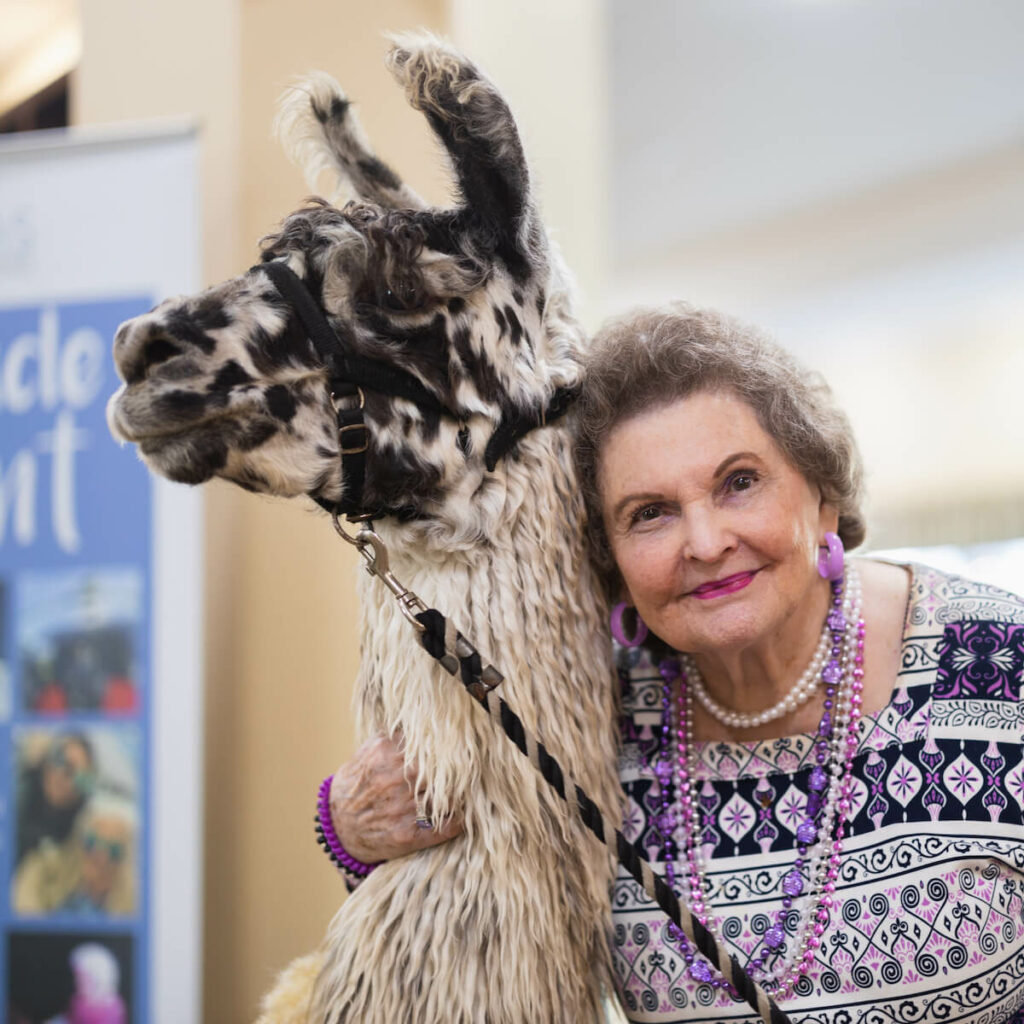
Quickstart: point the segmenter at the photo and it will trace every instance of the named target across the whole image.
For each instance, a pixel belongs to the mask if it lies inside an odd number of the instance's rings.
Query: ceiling
[[[1024,3],[1006,0],[754,0],[609,0],[613,219],[616,256],[626,266],[639,257],[789,214],[808,205],[830,203],[1024,142]]]

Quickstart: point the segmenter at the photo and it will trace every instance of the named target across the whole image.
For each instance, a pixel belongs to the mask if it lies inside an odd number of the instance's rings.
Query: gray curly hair
[[[862,461],[847,417],[837,406],[831,390],[819,374],[811,372],[761,332],[713,310],[700,309],[681,302],[659,307],[637,309],[606,323],[596,335],[587,362],[581,399],[577,407],[577,465],[588,514],[588,537],[593,557],[613,592],[620,582],[603,524],[599,484],[601,454],[610,433],[620,422],[699,392],[727,390],[746,402],[789,461],[839,512],[838,533],[847,549],[857,548],[865,539],[866,527],[862,511]]]

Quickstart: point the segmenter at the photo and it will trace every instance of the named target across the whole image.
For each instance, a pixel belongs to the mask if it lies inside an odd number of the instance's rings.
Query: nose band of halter
[[[385,362],[346,353],[342,340],[328,322],[321,306],[312,296],[302,279],[279,259],[254,266],[251,271],[264,270],[298,318],[329,374],[329,386],[337,417],[344,491],[343,499],[336,504],[314,496],[314,500],[328,511],[351,518],[375,518],[387,514],[396,514],[403,518],[415,517],[415,512],[408,509],[369,510],[362,503],[369,435],[363,417],[363,391],[367,390],[408,400],[421,409],[460,421],[458,416],[412,374]],[[485,449],[484,458],[487,471],[493,472],[499,460],[506,455],[524,435],[561,418],[578,395],[578,388],[563,387],[555,391],[549,404],[539,415],[506,410]]]

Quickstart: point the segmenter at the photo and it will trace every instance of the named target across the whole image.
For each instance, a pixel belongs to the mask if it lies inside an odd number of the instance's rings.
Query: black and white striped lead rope
[[[423,627],[419,637],[423,646],[450,674],[459,676],[470,695],[493,717],[499,720],[505,733],[568,805],[572,795],[580,819],[599,840],[614,851],[619,861],[649,896],[683,932],[709,962],[756,1012],[766,1024],[790,1024],[789,1019],[762,988],[758,986],[708,929],[680,902],[670,887],[618,829],[609,830],[595,802],[569,777],[543,744],[528,732],[519,717],[494,690],[504,677],[491,665],[483,665],[480,655],[468,640],[436,609],[426,609],[413,616]]]

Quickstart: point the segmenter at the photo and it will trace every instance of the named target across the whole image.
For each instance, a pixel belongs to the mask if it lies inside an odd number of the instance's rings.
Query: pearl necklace
[[[804,819],[796,829],[797,855],[792,869],[782,877],[783,905],[763,935],[764,951],[750,958],[750,972],[780,999],[790,996],[813,962],[832,909],[853,783],[853,760],[857,748],[863,674],[864,623],[862,619],[859,580],[851,566],[844,602],[841,580],[833,584],[833,601],[826,623],[832,639],[831,658],[822,673],[825,690],[824,712],[814,743],[816,759],[809,778],[809,792]],[[674,770],[669,760],[659,757],[654,768],[662,792],[662,812],[656,821],[664,840],[667,878],[674,889],[676,879],[674,848],[685,856],[685,886],[693,914],[713,932],[716,927],[704,898],[706,885],[698,823],[697,761],[692,731],[693,709],[689,681],[700,677],[691,659],[684,655],[685,671],[672,659],[658,666],[663,678],[662,752],[669,752],[671,725],[676,727],[678,756]],[[670,935],[679,942],[692,979],[716,987],[729,987],[691,948],[680,930],[670,925]],[[785,956],[786,919],[796,899],[802,896],[797,932]],[[668,782],[673,775],[681,813],[677,819],[668,802]],[[671,724],[671,683],[677,682],[677,717]],[[677,827],[681,832],[681,843],[676,840]]]
[[[823,626],[819,642],[809,665],[793,686],[776,704],[759,712],[739,712],[717,703],[708,690],[700,673],[689,672],[691,686],[695,695],[711,716],[721,723],[731,727],[748,728],[765,724],[792,712],[808,701],[818,688],[821,672],[832,640],[827,620]]]

